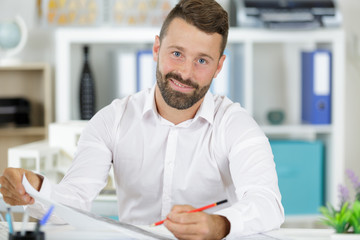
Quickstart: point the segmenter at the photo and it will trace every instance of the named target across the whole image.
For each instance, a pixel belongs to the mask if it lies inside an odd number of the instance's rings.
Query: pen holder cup
[[[21,235],[21,232],[19,231],[12,234],[9,234],[9,240],[45,240],[45,233],[40,231],[41,232],[30,231],[26,231],[24,235]]]

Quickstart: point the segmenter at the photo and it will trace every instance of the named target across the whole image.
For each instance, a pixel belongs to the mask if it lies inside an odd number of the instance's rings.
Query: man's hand
[[[191,206],[187,205],[177,205],[172,208],[170,213],[168,214],[167,219],[164,223],[168,230],[172,232],[176,238],[189,240],[194,239],[208,240],[213,239],[221,239],[225,237],[230,231],[230,223],[225,217],[218,215],[208,214],[204,212],[199,212],[187,213],[195,208]]]
[[[22,183],[23,174],[25,173],[26,177],[30,183],[35,189],[39,191],[41,187],[43,179],[41,176],[27,170],[19,168],[8,168],[4,170],[3,174],[0,178],[0,183],[1,185],[0,192],[3,196],[5,202],[11,205],[26,205],[34,203],[34,199],[30,195],[26,193],[24,187]]]

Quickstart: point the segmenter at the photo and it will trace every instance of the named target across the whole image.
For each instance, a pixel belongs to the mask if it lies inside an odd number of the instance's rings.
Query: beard
[[[165,76],[160,72],[159,67],[159,61],[156,68],[156,72],[157,84],[162,96],[165,102],[171,107],[181,110],[187,109],[191,107],[201,99],[204,97],[210,87],[210,84],[205,86],[201,87],[196,83],[189,79],[185,80],[178,74],[171,72],[167,73]],[[194,89],[193,93],[189,94],[184,93],[176,91],[169,86],[169,83],[171,78],[176,80],[182,84],[195,88]]]

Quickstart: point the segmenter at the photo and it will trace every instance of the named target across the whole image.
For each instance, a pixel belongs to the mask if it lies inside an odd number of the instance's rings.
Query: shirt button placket
[[[177,146],[178,130],[175,128],[171,128],[169,132],[166,148],[166,150],[164,164],[163,188],[162,203],[162,210],[161,214],[162,218],[165,218],[166,216],[170,211],[172,206],[171,205],[171,198],[172,186],[173,174],[176,151]]]

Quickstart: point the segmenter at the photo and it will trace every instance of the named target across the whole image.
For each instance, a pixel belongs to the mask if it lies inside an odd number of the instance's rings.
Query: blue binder
[[[332,68],[331,66],[332,58],[331,52],[327,50],[314,50],[316,51],[302,52],[302,119],[303,123],[316,124],[331,124],[331,90]]]

